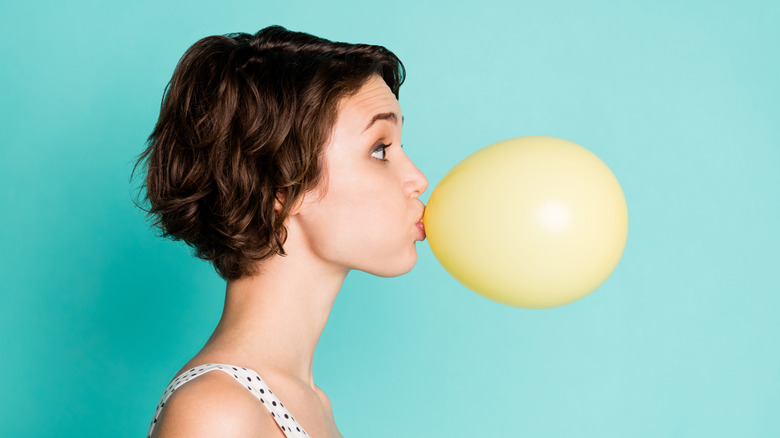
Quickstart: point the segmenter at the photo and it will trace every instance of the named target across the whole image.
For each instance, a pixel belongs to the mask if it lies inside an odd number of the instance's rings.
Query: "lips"
[[[424,225],[422,221],[420,221],[416,224],[421,233],[421,237],[422,236],[420,240],[424,240],[426,237],[426,235]]]
[[[424,214],[425,210],[425,206],[421,201],[417,200],[418,203],[421,210],[419,218],[417,223],[416,224],[417,229],[418,227],[419,233],[419,240],[421,241],[426,239],[426,235],[425,228],[423,222]]]

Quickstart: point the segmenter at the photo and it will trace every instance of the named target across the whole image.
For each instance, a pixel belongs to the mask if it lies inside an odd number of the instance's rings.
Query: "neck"
[[[332,306],[348,272],[323,263],[307,251],[289,251],[286,256],[274,256],[262,264],[261,272],[256,275],[228,282],[223,315],[215,331],[202,352],[209,356],[236,359],[256,370],[271,370],[289,375],[314,388],[313,375],[313,359],[316,347],[329,316]]]

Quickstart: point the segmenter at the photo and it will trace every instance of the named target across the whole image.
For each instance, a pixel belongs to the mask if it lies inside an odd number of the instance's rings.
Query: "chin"
[[[373,267],[375,266],[369,267],[360,270],[379,277],[387,278],[396,277],[410,272],[417,262],[417,254],[414,248],[411,253],[402,258],[392,261],[387,261],[384,265]]]

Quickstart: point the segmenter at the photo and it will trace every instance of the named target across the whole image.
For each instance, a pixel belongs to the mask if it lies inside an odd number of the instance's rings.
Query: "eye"
[[[380,144],[372,151],[371,156],[375,158],[383,161],[387,161],[386,158],[386,149],[391,146],[389,145],[391,144],[384,145],[386,144]]]

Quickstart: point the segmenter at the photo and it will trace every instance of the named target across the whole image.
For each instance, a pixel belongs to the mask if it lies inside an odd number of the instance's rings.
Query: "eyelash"
[[[379,145],[375,148],[374,149],[371,154],[372,156],[373,157],[375,153],[381,150],[383,153],[383,158],[378,158],[374,157],[375,158],[381,161],[387,162],[386,155],[387,154],[386,149],[390,147],[392,143],[390,144],[381,144]]]
[[[382,157],[386,157],[387,151],[386,153],[386,149],[390,147],[392,143],[388,144],[381,144],[376,147],[371,153],[372,155],[378,151],[382,150],[384,152]],[[377,159],[385,162],[390,161],[385,158],[375,158]],[[404,146],[402,143],[400,146],[402,149]]]

